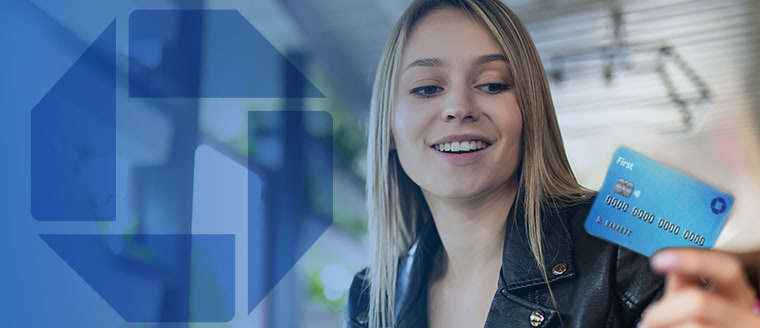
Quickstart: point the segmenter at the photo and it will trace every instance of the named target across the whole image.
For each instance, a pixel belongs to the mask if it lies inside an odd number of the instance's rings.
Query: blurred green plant
[[[345,305],[345,291],[340,298],[333,300],[328,299],[325,295],[325,287],[320,277],[322,268],[314,267],[309,274],[308,285],[305,290],[309,299],[331,311],[338,312],[343,312]]]

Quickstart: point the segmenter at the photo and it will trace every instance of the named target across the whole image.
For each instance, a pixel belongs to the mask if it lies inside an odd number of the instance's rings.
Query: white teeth
[[[487,147],[487,142],[480,140],[474,140],[472,141],[467,141],[447,143],[443,143],[434,145],[434,149],[444,152],[459,152],[472,151],[482,149]]]

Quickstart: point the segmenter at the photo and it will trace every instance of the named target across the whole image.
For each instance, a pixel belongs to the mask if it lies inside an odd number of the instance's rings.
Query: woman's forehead
[[[501,49],[485,26],[460,10],[452,9],[438,9],[429,13],[416,22],[410,34],[404,49],[401,63],[404,68],[415,61],[427,59],[435,59],[445,65],[450,62],[473,61],[477,58],[488,55],[501,54]]]

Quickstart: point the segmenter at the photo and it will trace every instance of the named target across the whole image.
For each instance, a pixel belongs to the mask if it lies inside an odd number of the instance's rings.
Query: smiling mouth
[[[491,145],[485,141],[479,140],[474,140],[472,141],[467,141],[435,144],[431,147],[440,152],[454,154],[460,154],[476,152],[485,149]]]

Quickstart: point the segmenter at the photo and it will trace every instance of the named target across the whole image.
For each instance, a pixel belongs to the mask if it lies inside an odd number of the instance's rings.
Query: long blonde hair
[[[541,210],[547,202],[574,202],[583,198],[588,191],[577,183],[566,157],[545,73],[536,48],[524,25],[510,9],[497,0],[417,0],[409,6],[396,24],[384,49],[377,69],[368,125],[367,181],[366,190],[370,237],[374,251],[374,260],[369,269],[370,293],[369,323],[372,328],[391,326],[395,321],[395,290],[399,257],[404,255],[416,238],[419,224],[430,219],[431,215],[419,187],[404,173],[396,153],[392,148],[391,118],[402,51],[414,25],[420,18],[437,9],[451,8],[463,11],[487,28],[507,58],[514,81],[514,92],[523,118],[523,152],[517,197],[522,197],[530,246],[535,260],[539,267],[544,268],[541,223]],[[541,270],[546,281],[545,270]]]

